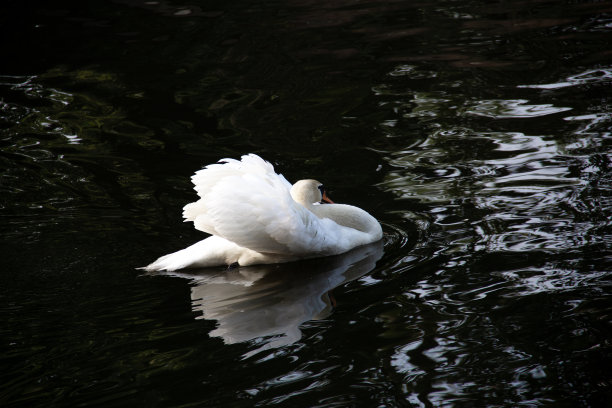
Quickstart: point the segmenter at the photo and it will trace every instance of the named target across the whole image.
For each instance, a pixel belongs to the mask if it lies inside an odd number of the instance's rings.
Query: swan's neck
[[[322,204],[320,205],[310,205],[308,209],[314,213],[318,218],[328,218],[340,225],[354,229],[372,235],[378,235],[382,238],[382,230],[380,225],[377,220],[365,211],[357,207],[343,204]]]
[[[292,199],[320,218],[326,218],[331,220],[340,225],[368,235],[364,242],[370,242],[382,238],[382,229],[377,220],[365,211],[357,207],[343,204],[313,204],[320,202],[322,198],[321,185],[317,180],[300,180],[293,185],[290,191]]]

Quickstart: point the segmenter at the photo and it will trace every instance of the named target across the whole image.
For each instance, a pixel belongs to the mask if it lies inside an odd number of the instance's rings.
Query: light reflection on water
[[[573,109],[568,107],[556,107],[551,104],[530,105],[528,100],[519,99],[517,100],[487,100],[477,101],[473,107],[468,107],[465,112],[470,114],[498,119],[517,118],[529,118],[554,114],[563,112]]]
[[[454,199],[469,200],[475,209],[487,214],[480,220],[471,221],[455,219],[454,223],[468,223],[467,238],[453,237],[453,242],[461,247],[470,246],[476,250],[522,252],[537,250],[562,250],[584,245],[590,225],[575,224],[573,214],[567,210],[588,185],[588,156],[572,154],[578,141],[567,145],[554,134],[538,136],[515,131],[494,132],[467,127],[437,130],[435,121],[444,118],[453,99],[425,97],[419,93],[388,93],[374,90],[377,95],[406,98],[393,101],[394,106],[413,107],[401,116],[426,121],[432,130],[430,134],[404,148],[387,153],[387,159],[392,168],[380,186],[401,198],[433,203],[439,208],[433,222],[448,229],[449,224],[444,214],[449,212]],[[527,100],[515,100],[477,101],[472,107],[462,108],[465,113],[497,119],[523,119],[556,114],[572,110],[572,107],[554,108],[552,104],[527,105]],[[398,119],[387,119],[379,127],[393,135]],[[391,77],[414,72],[413,67],[400,67],[391,72]],[[606,112],[594,116],[582,117],[578,120],[605,120]],[[566,116],[565,121],[577,121],[576,116]],[[577,129],[574,134],[583,134],[585,129]],[[595,77],[607,82],[606,76],[600,75]],[[465,153],[458,157],[458,151]]]
[[[440,380],[434,383],[428,399],[437,407],[469,401],[475,389],[495,391],[497,384],[466,382],[458,375],[471,360],[482,358],[499,359],[493,356],[485,357],[493,349],[509,351],[503,366],[515,372],[513,380],[505,384],[507,394],[513,399],[529,394],[534,383],[544,381],[550,374],[550,367],[533,362],[534,354],[503,341],[502,331],[491,321],[481,321],[481,326],[489,329],[480,345],[459,340],[457,334],[480,319],[479,304],[496,299],[517,299],[598,287],[608,273],[600,268],[584,269],[568,255],[555,257],[537,267],[527,264],[513,267],[510,255],[532,253],[569,254],[589,248],[607,248],[609,237],[598,235],[599,225],[576,218],[575,209],[584,207],[583,195],[592,189],[592,172],[601,174],[602,167],[592,168],[592,149],[598,149],[608,133],[609,113],[601,112],[585,115],[559,116],[582,108],[566,105],[559,107],[545,101],[553,95],[537,96],[544,103],[532,104],[527,99],[463,100],[446,92],[426,93],[410,90],[410,84],[402,86],[387,84],[374,87],[374,94],[386,100],[381,106],[394,106],[392,115],[378,126],[390,138],[397,138],[403,117],[418,120],[427,125],[429,133],[407,141],[407,145],[384,153],[391,169],[380,186],[400,199],[429,204],[430,227],[447,253],[457,257],[439,271],[446,284],[432,284],[430,279],[418,282],[404,295],[409,299],[417,299],[445,317],[430,344],[424,345],[422,339],[432,335],[423,332],[417,339],[395,348],[389,364],[410,383],[430,375],[427,368],[418,363],[424,356],[436,363]],[[503,255],[489,265],[492,274],[476,286],[466,287],[460,284],[456,274],[469,273],[479,262],[470,261],[471,266],[461,259],[465,253]],[[594,70],[568,77],[556,85],[517,86],[523,88],[550,90],[599,82],[602,87],[610,81],[604,71]],[[491,131],[489,123],[477,122],[453,128],[447,127],[449,112],[452,117],[466,114],[501,120],[521,120],[515,124],[506,121],[504,126],[513,130]],[[548,134],[530,134],[528,120],[555,114],[557,123]],[[388,75],[410,79],[416,68],[401,66]],[[576,124],[569,137],[560,137],[560,120]],[[537,405],[551,401],[537,398],[529,402]],[[452,316],[463,317],[451,329]],[[598,201],[608,209],[609,204],[604,197]],[[413,78],[432,77],[426,73]],[[590,213],[591,219],[599,219],[596,214]]]
[[[540,84],[518,85],[518,88],[529,88],[547,90],[554,90],[569,87],[593,84],[604,85],[612,82],[612,70],[609,68],[598,68],[600,69],[589,70],[573,75],[567,77],[558,82],[546,84]]]

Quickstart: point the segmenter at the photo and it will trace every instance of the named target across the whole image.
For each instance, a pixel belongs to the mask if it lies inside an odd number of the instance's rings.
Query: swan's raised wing
[[[193,221],[196,229],[222,237],[239,245],[259,252],[285,254],[310,254],[317,251],[323,255],[337,252],[337,243],[342,242],[343,228],[329,219],[321,219],[293,200],[290,194],[291,185],[282,175],[275,173],[273,166],[255,154],[242,156],[241,160],[225,159],[216,164],[212,164],[197,172],[192,178],[196,191],[201,198],[196,202],[186,205],[183,214],[186,221]]]

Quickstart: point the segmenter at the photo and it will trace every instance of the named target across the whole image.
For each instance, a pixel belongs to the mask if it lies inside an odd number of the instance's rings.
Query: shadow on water
[[[326,318],[332,311],[334,306],[333,289],[350,281],[357,279],[372,270],[383,254],[383,240],[337,256],[284,264],[241,267],[220,272],[216,270],[189,270],[182,272],[163,272],[159,274],[184,278],[190,280],[191,298],[193,310],[201,314],[200,318],[216,320],[219,326],[209,334],[221,338],[226,344],[230,344],[258,339],[255,349],[247,353],[242,357],[247,358],[267,349],[280,347],[292,344],[301,339],[302,335],[299,326],[309,320]]]

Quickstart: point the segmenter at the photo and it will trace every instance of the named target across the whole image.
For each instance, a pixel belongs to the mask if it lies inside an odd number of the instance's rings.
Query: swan
[[[196,229],[212,235],[184,249],[161,257],[142,269],[149,271],[173,271],[188,268],[195,268],[237,264],[243,266],[262,264],[282,263],[296,260],[342,254],[354,248],[381,240],[383,234],[380,223],[367,212],[355,206],[333,203],[327,196],[321,183],[312,179],[300,180],[292,185],[280,174],[276,173],[272,165],[255,154],[247,154],[239,159],[223,159],[196,172],[191,179],[199,197],[198,201],[188,204],[183,209],[184,220],[193,222]],[[328,204],[320,204],[324,200]]]

